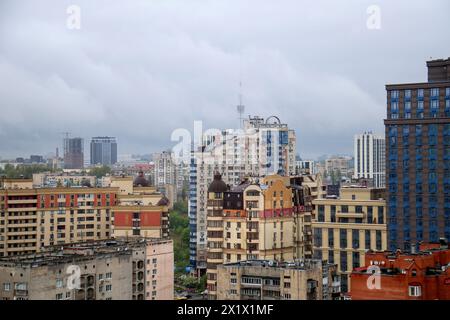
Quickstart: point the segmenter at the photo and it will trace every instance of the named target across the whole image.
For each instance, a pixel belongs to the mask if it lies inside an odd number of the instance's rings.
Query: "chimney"
[[[427,61],[428,73],[428,82],[433,82],[450,81],[450,57],[445,60],[443,59]]]

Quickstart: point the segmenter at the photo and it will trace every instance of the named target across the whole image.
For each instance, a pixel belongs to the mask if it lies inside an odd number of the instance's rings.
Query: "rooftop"
[[[304,260],[298,260],[281,262],[270,260],[248,260],[225,264],[222,266],[227,267],[259,267],[266,268],[283,269],[306,270],[322,266],[322,261],[314,259],[306,259]]]
[[[66,244],[55,246],[45,247],[41,253],[1,258],[0,261],[0,267],[38,267],[46,265],[57,265],[75,261],[85,261],[90,260],[95,256],[96,258],[109,257],[112,255],[132,255],[132,249],[146,246],[148,244],[161,244],[172,241],[171,240],[155,238],[133,238],[129,239],[116,239],[85,242]]]

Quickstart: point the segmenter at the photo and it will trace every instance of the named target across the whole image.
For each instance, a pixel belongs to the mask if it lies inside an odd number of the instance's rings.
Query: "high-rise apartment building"
[[[154,181],[156,187],[162,187],[167,184],[176,185],[176,165],[173,156],[171,152],[164,151],[160,153],[153,153],[154,171]]]
[[[357,179],[364,178],[371,179],[375,188],[385,188],[385,141],[384,137],[376,135],[367,131],[366,133],[360,134],[354,136],[354,178]]]
[[[244,123],[242,131],[223,130],[214,134],[202,136],[198,146],[194,146],[190,166],[189,201],[189,216],[191,229],[190,234],[190,257],[191,265],[198,275],[206,272],[206,247],[207,243],[206,222],[207,190],[213,179],[214,172],[220,172],[226,184],[237,185],[247,176],[259,177],[272,174],[295,175],[296,136],[294,131],[290,129],[276,117],[270,117],[265,120],[260,117],[249,117]]]
[[[110,166],[117,163],[117,143],[116,138],[112,137],[92,137],[90,145],[90,165],[103,165]]]
[[[134,186],[132,177],[115,177],[110,188],[73,187],[33,188],[33,181],[24,179],[5,179],[0,189],[0,256],[13,256],[23,254],[30,254],[41,251],[43,247],[78,242],[108,239],[112,237],[144,237],[167,238],[169,234],[167,200],[153,188],[149,188]]]
[[[84,166],[84,140],[81,138],[68,138],[68,137],[64,139],[64,169],[82,169]]]
[[[224,263],[236,262],[244,260],[267,259],[277,261],[283,261],[295,259],[312,258],[312,231],[311,226],[312,216],[312,200],[316,191],[312,190],[301,177],[286,177],[278,175],[272,175],[259,179],[246,179],[238,185],[231,187],[227,186],[221,178],[220,174],[216,174],[208,189],[207,218],[207,282],[209,298],[214,300],[217,296],[217,266]]]
[[[388,237],[389,249],[393,251],[397,249],[411,250],[414,245],[417,249],[419,242],[437,242],[442,236],[450,240],[450,72],[450,58],[443,60],[428,61],[428,82],[422,83],[398,84],[387,85],[387,117],[385,121],[386,149],[386,174],[388,225]]]
[[[314,258],[326,260],[330,263],[337,264],[341,277],[342,291],[347,293],[349,286],[349,276],[352,270],[364,264],[364,257],[367,250],[386,250],[387,244],[386,209],[385,211],[386,202],[384,198],[384,189],[377,189],[362,187],[343,187],[340,191],[340,198],[313,199],[314,211],[314,219],[312,224],[313,232],[313,239]]]

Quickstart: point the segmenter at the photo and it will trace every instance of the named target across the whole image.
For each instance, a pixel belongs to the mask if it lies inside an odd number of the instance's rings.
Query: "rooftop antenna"
[[[237,110],[239,115],[239,119],[240,127],[242,130],[243,122],[243,115],[245,110],[245,106],[242,103],[242,84],[240,81],[239,98],[239,103],[237,106]]]
[[[245,107],[242,102],[242,55],[240,58],[240,72],[239,91],[239,96],[238,94],[239,99],[239,103],[237,106],[237,111],[239,115],[239,125],[241,130],[243,127],[243,116],[245,109]]]

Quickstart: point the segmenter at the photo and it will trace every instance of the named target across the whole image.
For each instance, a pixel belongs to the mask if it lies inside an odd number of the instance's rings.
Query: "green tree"
[[[174,256],[176,271],[181,273],[185,272],[186,267],[189,266],[189,221],[187,212],[188,210],[186,201],[174,203],[174,206],[170,213],[170,230],[172,238],[174,242]]]
[[[111,173],[111,168],[108,166],[104,166],[100,167],[95,167],[89,170],[90,174],[97,177],[98,178],[102,178],[100,177],[106,176],[106,175]]]
[[[19,178],[32,179],[33,174],[37,173],[46,172],[56,172],[52,168],[44,164],[21,165],[15,167],[10,164],[6,164],[3,170],[0,167],[0,174],[7,178],[11,178],[15,179]]]

